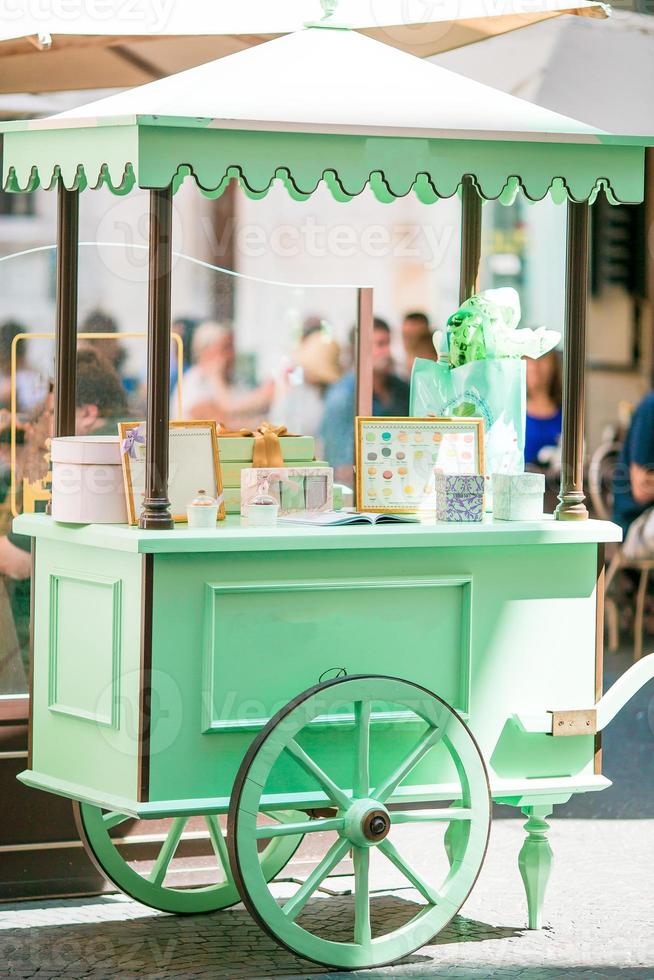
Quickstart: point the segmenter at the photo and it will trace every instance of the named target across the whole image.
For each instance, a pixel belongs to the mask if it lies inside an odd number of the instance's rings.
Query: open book
[[[308,526],[326,526],[367,525],[405,523],[416,523],[420,519],[414,514],[365,512],[359,513],[342,511],[330,511],[321,513],[297,512],[278,518],[278,524],[290,524]]]

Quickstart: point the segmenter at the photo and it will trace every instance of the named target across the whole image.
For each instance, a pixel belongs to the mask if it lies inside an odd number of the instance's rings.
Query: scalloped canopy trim
[[[219,197],[233,180],[238,182],[245,194],[254,199],[263,198],[278,181],[294,200],[307,201],[323,183],[337,201],[348,202],[369,187],[378,201],[387,203],[412,193],[425,204],[456,195],[464,175],[473,175],[481,198],[510,204],[520,190],[531,201],[543,200],[548,194],[555,200],[593,201],[602,189],[612,203],[637,203],[643,200],[644,174],[644,147],[607,143],[587,144],[519,141],[457,140],[205,129],[180,130],[164,126],[150,127],[128,126],[67,131],[9,132],[4,137],[3,168],[4,189],[11,192],[32,191],[39,187],[53,189],[60,179],[68,190],[107,187],[113,194],[126,194],[135,187],[179,187],[185,178],[193,178],[205,197]]]
[[[432,204],[442,198],[451,197],[460,191],[461,182],[448,194],[438,194],[428,174],[417,173],[415,180],[406,192],[398,194],[393,193],[382,171],[373,171],[359,190],[348,192],[338,174],[332,170],[326,170],[311,191],[303,192],[286,168],[277,168],[263,188],[252,187],[239,167],[229,167],[215,188],[203,187],[188,165],[179,167],[172,180],[174,193],[178,191],[185,179],[193,179],[205,198],[215,199],[221,196],[234,181],[249,199],[259,200],[265,198],[275,184],[282,183],[293,200],[307,201],[322,183],[327,187],[335,200],[346,204],[368,187],[379,202],[389,203],[412,192],[421,203]],[[509,176],[497,195],[491,197],[485,194],[480,186],[477,175],[472,173],[479,195],[486,201],[495,200],[504,205],[512,205],[521,191],[531,202],[538,202],[548,196],[558,205],[569,199],[576,201],[587,200],[592,204],[602,190],[611,204],[639,203],[638,199],[618,197],[608,179],[599,178],[587,188],[587,196],[578,196],[571,191],[564,178],[554,177],[538,196],[533,196],[518,176]],[[119,183],[114,183],[105,164],[93,182],[89,184],[84,168],[79,166],[72,181],[63,181],[68,190],[98,189],[104,186],[117,196],[127,195],[137,184],[132,164],[127,163]],[[23,186],[19,183],[14,168],[10,168],[4,189],[9,193],[31,192],[40,188],[54,190],[61,175],[61,168],[56,164],[47,182],[43,183],[37,168],[32,168],[28,180]]]

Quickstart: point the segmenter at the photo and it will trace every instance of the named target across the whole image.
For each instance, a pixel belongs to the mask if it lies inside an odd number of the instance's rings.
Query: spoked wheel
[[[253,917],[282,945],[301,956],[328,966],[349,969],[381,966],[402,958],[430,941],[454,916],[471,892],[485,856],[490,826],[491,804],[487,774],[481,754],[467,726],[446,703],[422,687],[391,677],[359,676],[327,682],[305,692],[281,710],[252,743],[237,776],[228,817],[228,842],[232,871],[242,897]],[[320,834],[304,838],[313,845],[313,869],[293,894],[280,895],[280,886],[268,886],[257,856],[257,841],[278,839],[288,834]],[[257,817],[267,803],[265,793],[274,793],[277,808],[281,785],[297,787],[303,778],[308,792],[321,792],[322,817],[274,826],[257,826]],[[403,782],[416,767],[412,784],[441,782],[442,773],[455,781],[440,793],[443,807],[417,810],[401,803]],[[353,861],[351,898],[325,899],[323,882],[332,872],[341,873],[350,851]],[[375,864],[375,879],[389,872],[403,887],[400,916],[389,905],[388,887],[385,895],[371,895],[370,864]],[[412,721],[409,727],[388,718],[398,709]],[[415,834],[425,829],[416,851]],[[456,834],[445,833],[456,821]],[[330,908],[332,900],[340,903],[336,911]],[[332,810],[325,813],[325,797]]]
[[[239,902],[240,896],[231,874],[224,835],[218,816],[211,814],[193,817],[183,816],[154,821],[150,820],[136,821],[123,813],[104,810],[95,805],[74,802],[74,813],[79,834],[92,861],[101,873],[127,895],[147,906],[166,912],[181,914],[198,914],[224,909]],[[302,839],[301,835],[293,834],[271,838],[258,854],[261,869],[266,881],[275,877],[292,857]],[[268,825],[303,818],[305,814],[286,812],[266,814]],[[204,881],[200,887],[179,887],[180,876],[189,873],[190,866],[195,877]]]

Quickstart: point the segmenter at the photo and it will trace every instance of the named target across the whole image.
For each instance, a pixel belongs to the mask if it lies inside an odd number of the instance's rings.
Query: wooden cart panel
[[[518,733],[510,718],[518,710],[542,710],[553,705],[588,703],[594,698],[596,545],[580,547],[464,549],[277,553],[238,555],[156,555],[154,571],[153,668],[175,679],[185,714],[174,737],[169,725],[172,717],[163,702],[161,718],[154,704],[151,733],[150,796],[152,800],[228,794],[241,758],[252,736],[277,709],[333,668],[343,668],[349,673],[393,674],[426,686],[466,714],[494,775],[501,778],[566,776],[592,772],[593,738],[560,741]],[[390,757],[409,750],[416,732],[399,720],[383,737],[380,718],[377,729]],[[449,766],[440,771],[436,752],[408,779],[411,786],[453,780]],[[333,728],[318,741],[332,770],[338,772],[339,740],[349,735]]]
[[[594,737],[562,739],[519,731],[512,717],[594,704],[596,677],[596,586],[598,546],[590,529],[557,528],[555,541],[540,540],[547,533],[496,526],[453,536],[450,529],[366,529],[366,534],[311,536],[284,531],[259,548],[238,527],[217,530],[208,549],[181,547],[149,554],[138,551],[142,533],[134,529],[68,529],[51,525],[36,543],[36,605],[33,755],[26,781],[73,796],[124,806],[190,801],[228,800],[237,770],[254,735],[278,708],[334,671],[396,675],[431,689],[465,715],[481,748],[498,796],[512,797],[512,788],[549,780],[586,788],[594,781]],[[385,769],[413,747],[418,732],[414,718],[393,714],[394,706],[378,705],[372,766]],[[342,769],[352,728],[345,705],[338,719],[315,725],[309,736],[317,757],[348,787],[352,775]],[[428,799],[430,788],[455,781],[450,762],[435,750],[407,779],[403,791]],[[291,761],[276,772],[273,793],[307,793],[310,785]],[[194,540],[177,532],[174,545]]]
[[[52,778],[69,780],[87,788],[132,799],[137,791],[139,716],[141,584],[141,562],[133,556],[118,552],[40,540],[37,545],[35,579],[33,726],[31,768]]]

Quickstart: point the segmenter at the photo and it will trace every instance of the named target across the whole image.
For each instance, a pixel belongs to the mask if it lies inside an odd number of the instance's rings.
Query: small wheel
[[[217,815],[207,814],[200,817],[173,817],[162,821],[138,820],[119,812],[108,811],[92,804],[73,802],[74,814],[79,834],[89,856],[98,870],[121,891],[143,904],[161,911],[180,914],[199,914],[227,908],[241,901],[232,877],[223,832]],[[273,837],[264,849],[259,852],[262,872],[267,880],[274,878],[292,857],[302,839],[301,835]],[[184,869],[184,849],[193,851],[194,862],[207,883],[199,887],[174,887],[174,880]],[[288,812],[267,814],[274,820],[288,821],[305,815]],[[130,831],[129,836],[112,836],[109,831],[122,825]]]
[[[483,863],[490,829],[491,799],[485,764],[471,732],[455,712],[443,700],[420,686],[392,677],[354,676],[317,685],[286,705],[255,738],[239,770],[230,803],[227,838],[233,875],[247,909],[266,931],[282,945],[305,958],[333,968],[356,969],[390,964],[426,944],[453,918],[468,897]],[[290,833],[317,834],[322,836],[305,838],[323,855],[291,897],[267,883],[257,857],[257,840],[273,840]],[[257,817],[270,803],[265,794],[274,794],[274,806],[280,808],[280,787],[290,787],[289,799],[322,796],[315,806],[333,805],[324,817],[285,825],[257,827]],[[372,862],[410,887],[412,898],[398,897],[404,922],[389,912],[388,895],[371,901],[369,874]],[[353,899],[341,899],[338,913],[329,908],[333,899],[309,902],[330,872],[342,873],[343,863],[351,851],[353,862]],[[402,800],[401,784],[418,765],[422,770],[413,783],[439,783],[439,808],[411,809]],[[435,831],[439,825],[442,831],[457,821],[457,842],[450,867]],[[430,829],[416,854],[414,837],[422,823]],[[399,708],[411,722],[407,728],[387,714]],[[396,845],[406,850],[407,840],[413,850],[408,861]],[[435,881],[439,862],[444,866]]]

